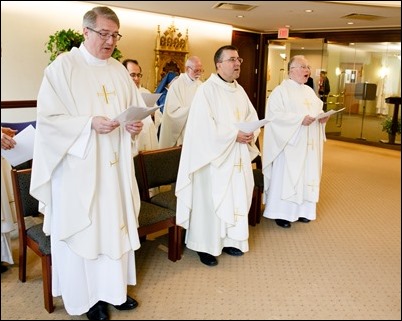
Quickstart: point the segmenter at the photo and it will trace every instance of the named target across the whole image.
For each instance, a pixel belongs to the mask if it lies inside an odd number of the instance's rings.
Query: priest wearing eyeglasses
[[[127,286],[136,284],[134,251],[141,247],[137,231],[140,206],[140,198],[135,176],[132,155],[132,142],[141,131],[143,125],[141,121],[122,123],[113,119],[132,105],[145,107],[145,103],[123,65],[111,56],[121,36],[119,32],[120,22],[114,11],[107,7],[95,7],[83,16],[83,27],[84,41],[81,46],[61,55],[46,68],[37,99],[37,121],[30,192],[32,196],[39,200],[39,211],[44,214],[44,231],[51,239],[52,271],[52,296],[61,296],[67,313],[71,315],[80,315],[85,313],[89,320],[109,320],[108,304],[119,310],[135,309],[138,304],[136,300],[127,295]]]

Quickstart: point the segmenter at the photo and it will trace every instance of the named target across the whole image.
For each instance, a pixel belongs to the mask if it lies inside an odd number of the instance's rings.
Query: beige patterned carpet
[[[196,253],[186,249],[182,259],[175,264],[167,259],[166,235],[158,236],[153,240],[145,242],[136,254],[137,268],[137,285],[128,289],[129,293],[139,301],[139,307],[132,311],[120,311],[110,308],[111,320],[171,320],[180,319],[209,320],[251,319],[272,320],[401,320],[401,153],[397,151],[332,140],[328,140],[325,146],[323,177],[317,220],[308,224],[294,223],[290,229],[281,229],[273,221],[263,218],[261,224],[250,228],[250,251],[241,257],[231,257],[222,253],[217,267],[208,267],[201,264]],[[65,312],[61,298],[55,298],[56,311],[48,315],[43,305],[41,272],[38,258],[30,252],[27,280],[24,284],[19,281],[17,263],[1,276],[1,320],[35,319],[56,320],[85,320],[86,316],[70,316]]]

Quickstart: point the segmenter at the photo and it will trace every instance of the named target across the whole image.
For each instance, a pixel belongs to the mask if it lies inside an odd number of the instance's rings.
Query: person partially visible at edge
[[[213,266],[218,264],[216,257],[223,252],[233,256],[240,256],[249,250],[248,238],[249,236],[248,215],[251,204],[254,182],[251,161],[260,153],[255,143],[261,129],[251,132],[242,132],[236,127],[235,123],[258,121],[258,116],[255,109],[242,86],[236,80],[240,74],[242,60],[236,47],[228,45],[218,49],[214,56],[216,70],[197,90],[193,99],[187,121],[175,192],[177,198],[176,223],[186,229],[185,243],[189,249],[197,252],[203,265]]]
[[[2,263],[14,264],[12,255],[11,238],[11,231],[15,230],[14,218],[15,216],[15,210],[12,205],[14,201],[10,172],[11,170],[11,165],[5,158],[1,157],[1,273],[2,273],[8,270],[7,265]],[[12,149],[16,146],[16,142],[13,137],[14,137],[17,131],[7,127],[1,127],[1,150],[8,150]]]
[[[158,136],[159,138],[160,127],[162,115],[164,111],[164,107],[167,94],[169,88],[173,80],[174,81],[178,76],[177,72],[169,71],[162,79],[155,90],[155,93],[160,93],[161,95],[158,100],[157,99],[156,105],[160,107],[155,113],[155,125],[158,131]]]
[[[312,88],[314,90],[315,90],[314,85],[314,81],[312,77],[311,76],[311,70],[309,67],[309,75],[307,80],[305,84]]]
[[[134,150],[135,155],[138,151],[147,150],[151,150],[158,149],[158,145],[157,130],[151,115],[142,120],[143,124],[143,128],[136,141],[135,152]],[[126,68],[131,78],[141,94],[144,93],[150,93],[150,91],[144,87],[141,86],[142,73],[142,69],[137,60],[133,59],[126,59],[122,63]]]
[[[52,273],[52,296],[61,296],[67,313],[71,315],[85,314],[89,320],[109,320],[109,303],[119,310],[135,309],[139,303],[127,294],[127,286],[136,284],[135,251],[141,246],[137,230],[140,205],[140,198],[134,171],[132,155],[132,142],[141,131],[143,125],[141,121],[130,122],[122,124],[113,119],[131,105],[145,106],[144,102],[123,65],[111,56],[117,42],[121,37],[119,19],[113,10],[107,7],[96,7],[84,14],[83,21],[84,42],[80,46],[60,56],[45,69],[37,100],[37,121],[30,192],[40,203],[39,211],[44,214],[44,232],[51,237]]]
[[[268,121],[264,129],[263,152],[264,198],[265,208],[263,216],[270,219],[275,219],[277,225],[284,228],[291,228],[291,222],[300,221],[306,223],[316,219],[316,205],[319,199],[320,184],[322,168],[323,144],[326,139],[325,134],[325,127],[328,117],[316,120],[316,116],[323,112],[323,103],[309,86],[305,86],[309,73],[308,61],[303,56],[299,55],[291,58],[288,65],[289,79],[283,80],[281,84],[274,89],[267,100],[265,117]]]
[[[327,99],[330,92],[330,85],[329,80],[327,76],[327,72],[322,70],[320,73],[320,75],[318,87],[318,93],[320,98],[323,102],[323,110],[326,111],[327,111]]]
[[[185,72],[180,74],[180,75],[171,85],[167,93],[164,108],[164,112],[162,116],[159,139],[159,148],[165,148],[178,145],[182,145],[185,132],[186,123],[192,100],[199,85],[202,83],[200,79],[204,71],[200,57],[194,56],[188,58],[185,64]]]

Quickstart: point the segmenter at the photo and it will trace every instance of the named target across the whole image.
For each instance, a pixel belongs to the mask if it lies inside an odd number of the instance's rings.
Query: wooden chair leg
[[[183,250],[183,237],[184,233],[183,232],[183,228],[179,226],[176,226],[177,243],[177,260],[180,260],[182,256]]]
[[[259,190],[258,189],[256,199],[257,197],[256,204],[257,204],[256,209],[256,222],[258,225],[261,221],[262,215],[262,195],[263,191]]]
[[[42,268],[43,286],[43,290],[45,309],[51,314],[54,310],[53,298],[52,294],[51,267],[51,255],[41,256]]]
[[[253,192],[252,201],[248,216],[248,221],[249,225],[254,226],[256,226],[257,222],[257,215],[256,215],[258,208],[257,210],[258,198],[258,192],[256,188],[254,188]]]
[[[26,244],[24,245],[20,245],[19,256],[19,280],[22,282],[26,282],[26,274],[27,256],[27,248]]]
[[[168,257],[170,261],[176,262],[177,260],[177,237],[176,226],[173,226],[168,229],[168,239],[169,237],[168,244]]]

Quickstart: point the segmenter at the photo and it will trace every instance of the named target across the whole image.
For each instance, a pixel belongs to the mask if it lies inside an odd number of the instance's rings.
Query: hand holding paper
[[[35,132],[35,128],[31,125],[30,125],[24,129],[16,135],[13,138],[17,143],[13,149],[7,150],[1,150],[1,156],[7,159],[7,160],[12,166],[16,166],[20,164],[33,158],[33,152]]]
[[[324,113],[322,113],[316,116],[316,120],[320,120],[319,119],[327,117],[342,111],[346,108],[341,108],[343,109],[335,110],[330,110]]]
[[[251,133],[255,131],[257,129],[265,125],[268,121],[267,119],[263,119],[261,120],[249,122],[245,122],[235,123],[235,126],[240,130],[243,132],[247,133]]]
[[[133,121],[139,121],[145,118],[151,114],[159,108],[158,106],[154,107],[145,107],[131,106],[124,111],[119,115],[112,120],[118,120],[121,124],[126,122]]]

